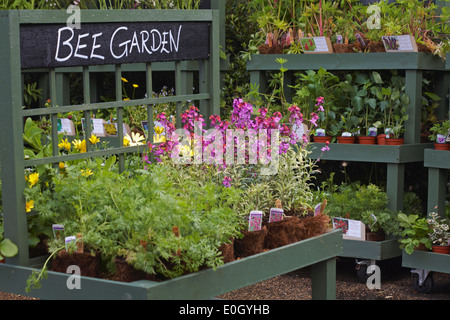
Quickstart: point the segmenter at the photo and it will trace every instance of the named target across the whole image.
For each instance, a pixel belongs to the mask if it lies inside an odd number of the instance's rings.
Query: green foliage
[[[286,154],[280,155],[278,163],[278,170],[276,174],[267,176],[260,175],[260,171],[261,167],[257,168],[246,166],[233,166],[233,168],[227,168],[227,173],[239,188],[243,190],[240,202],[237,208],[238,212],[243,212],[248,213],[252,210],[260,210],[267,213],[275,206],[275,200],[280,199],[284,210],[291,215],[300,215],[305,214],[313,202],[312,181],[317,171],[316,162],[307,156],[311,151],[306,148],[300,147],[289,149]]]
[[[404,248],[406,253],[411,254],[417,248],[421,245],[424,245],[426,248],[431,249],[431,241],[428,236],[432,229],[428,223],[427,218],[420,218],[419,215],[411,214],[413,215],[407,215],[403,213],[398,213],[397,217],[400,225],[403,229],[401,233],[402,238],[400,241],[402,250]]]
[[[450,120],[445,120],[447,121],[443,121],[435,123],[430,129],[430,130],[432,133],[429,137],[430,140],[435,141],[437,140],[437,135],[440,134],[447,136],[450,134]]]
[[[220,245],[240,234],[243,220],[233,209],[239,198],[239,192],[233,188],[226,188],[214,181],[198,180],[189,178],[185,167],[174,167],[163,165],[152,166],[150,170],[131,169],[119,175],[114,156],[107,159],[86,160],[66,167],[62,173],[54,175],[48,187],[34,194],[35,208],[41,224],[49,225],[56,223],[64,225],[66,235],[82,234],[85,248],[101,255],[112,269],[111,261],[118,256],[124,256],[126,261],[138,269],[151,273],[156,273],[168,278],[175,277],[187,272],[193,272],[204,266],[215,268],[223,263],[218,250]],[[62,247],[62,243],[52,239],[49,243],[49,248],[52,253]],[[180,236],[176,237],[172,231],[175,226],[180,230]],[[148,244],[145,249],[139,245],[140,241],[144,241]]]
[[[0,219],[0,260],[4,259],[4,257],[13,257],[18,254],[18,249],[17,245],[13,243],[10,239],[6,238],[4,238],[3,233],[4,233],[2,221]]]
[[[351,219],[362,221],[371,231],[383,230],[386,234],[393,235],[399,235],[400,231],[398,223],[394,213],[387,208],[388,199],[386,193],[382,191],[379,187],[373,184],[366,185],[360,185],[356,183],[349,185],[343,184],[333,191],[329,193],[325,191],[328,202],[325,211],[331,217],[347,217]]]

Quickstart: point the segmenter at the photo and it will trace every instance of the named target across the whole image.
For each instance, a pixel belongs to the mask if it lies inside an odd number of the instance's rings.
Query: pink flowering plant
[[[305,206],[313,197],[308,191],[312,177],[315,172],[314,160],[307,157],[310,152],[308,137],[310,132],[304,132],[300,138],[293,128],[303,126],[304,118],[299,107],[291,104],[285,115],[278,111],[270,113],[265,107],[261,107],[256,111],[254,106],[243,99],[238,98],[233,101],[233,107],[228,119],[223,119],[218,115],[209,116],[209,130],[204,118],[196,106],[191,106],[180,115],[182,127],[177,130],[164,114],[158,114],[157,119],[165,128],[167,138],[165,142],[153,145],[149,144],[149,152],[144,155],[144,161],[148,164],[154,162],[175,166],[186,174],[185,178],[203,181],[214,181],[225,188],[234,187],[244,191],[238,211],[248,213],[252,210],[269,210],[275,203],[275,197],[282,200],[286,208],[294,210],[296,206]],[[179,132],[187,134],[188,143],[180,138]],[[323,148],[322,152],[329,150],[328,145]],[[277,167],[272,166],[276,163]]]

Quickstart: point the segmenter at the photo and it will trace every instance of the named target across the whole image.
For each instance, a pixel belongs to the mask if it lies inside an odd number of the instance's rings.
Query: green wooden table
[[[48,271],[48,278],[41,281],[42,287],[31,291],[29,295],[43,299],[129,299],[152,300],[209,299],[234,290],[311,265],[312,289],[312,299],[325,300],[332,300],[336,298],[336,256],[342,255],[342,230],[331,230],[325,234],[251,256],[230,262],[214,270],[208,269],[162,282],[142,281],[128,283],[85,277],[81,277],[81,289],[68,289],[66,283],[70,275],[56,272]],[[10,292],[25,295],[26,280],[34,269],[29,267],[24,267],[7,264],[0,264],[0,291]]]

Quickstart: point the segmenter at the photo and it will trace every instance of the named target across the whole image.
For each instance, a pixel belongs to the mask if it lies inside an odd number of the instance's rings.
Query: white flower
[[[128,134],[125,135],[124,140],[126,139],[129,143],[126,145],[133,146],[142,145],[145,143],[141,142],[146,138],[138,133],[132,132],[131,134],[131,138]]]

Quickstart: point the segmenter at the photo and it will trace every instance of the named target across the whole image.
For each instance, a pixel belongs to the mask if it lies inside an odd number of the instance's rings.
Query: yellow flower
[[[27,201],[26,204],[26,211],[27,213],[31,211],[32,208],[33,210],[34,206],[34,200],[29,200],[31,201]]]
[[[70,141],[69,143],[67,139],[63,139],[58,145],[59,148],[63,148],[67,150],[68,151],[70,150],[71,146]]]
[[[81,173],[82,175],[87,177],[88,176],[92,175],[93,173],[91,169],[87,169],[85,170],[81,170]]]
[[[134,89],[135,88],[136,88],[140,87],[136,84],[133,84]]]
[[[92,133],[91,138],[89,138],[89,141],[92,143],[90,144],[95,144],[101,141],[100,140],[94,133],[93,135]]]
[[[126,147],[130,145],[130,143],[131,137],[129,141],[126,136],[130,137],[128,135],[128,133],[123,139],[123,145]]]
[[[129,98],[124,98],[123,101],[127,101],[131,99]]]
[[[125,78],[121,77],[121,79],[123,82],[127,82],[129,81]]]
[[[65,163],[63,162],[59,162],[59,167],[61,170],[65,168]]]
[[[164,127],[163,127],[158,126],[154,128],[155,132],[154,139],[153,138],[153,143],[165,142],[166,140],[165,136],[161,134],[164,132]]]
[[[146,139],[146,138],[138,133],[132,132],[131,134],[131,138],[128,134],[125,135],[124,140],[124,146],[125,144],[125,139],[129,141],[129,143],[125,146],[134,146],[141,145],[145,144],[141,141]]]
[[[29,186],[30,188],[36,184],[38,182],[39,178],[39,173],[33,173],[28,176],[28,181],[30,185]]]
[[[81,152],[79,153],[85,153],[86,151],[86,141],[84,140],[82,141],[78,139],[75,139],[73,142],[75,148]]]

